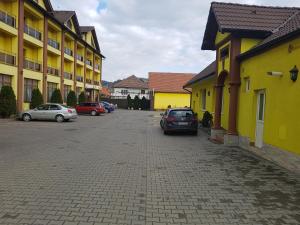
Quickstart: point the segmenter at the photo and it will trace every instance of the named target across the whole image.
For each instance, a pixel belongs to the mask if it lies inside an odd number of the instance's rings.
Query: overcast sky
[[[107,57],[103,64],[103,79],[111,81],[124,78],[133,74],[140,77],[147,77],[149,72],[191,72],[195,73],[199,72],[214,59],[214,53],[210,51],[202,51],[201,46],[211,1],[203,0],[52,0],[54,8],[58,10],[76,10],[80,25],[91,25],[96,27],[97,34],[102,53]],[[300,0],[224,0],[224,2],[236,2],[248,4],[253,4],[279,6],[295,6],[300,7]]]

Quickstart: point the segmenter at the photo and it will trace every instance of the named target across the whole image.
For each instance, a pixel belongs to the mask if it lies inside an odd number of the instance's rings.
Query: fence
[[[118,108],[124,109],[128,109],[128,103],[127,99],[117,99],[105,98],[101,98],[101,101],[106,101],[113,104],[117,104]],[[147,100],[146,101],[145,109],[148,110],[150,109],[150,102],[151,101]]]

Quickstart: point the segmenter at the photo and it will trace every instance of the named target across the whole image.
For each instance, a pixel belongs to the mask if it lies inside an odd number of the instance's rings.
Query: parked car
[[[58,122],[68,121],[71,119],[75,119],[77,118],[77,114],[75,109],[61,104],[54,104],[48,103],[50,104],[45,104],[41,105],[34,109],[28,110],[21,113],[20,112],[19,118],[23,120],[24,121],[28,122],[32,120],[55,120]]]
[[[187,108],[173,108],[166,110],[166,112],[161,114],[162,118],[161,117],[160,125],[164,132],[164,134],[168,134],[171,132],[191,132],[195,135],[199,134],[198,133],[198,123],[197,114],[194,113],[191,109]]]
[[[104,106],[106,111],[109,113],[110,113],[115,110],[115,109],[114,105],[108,102],[102,101],[101,102]]]
[[[105,109],[103,105],[101,103],[89,102],[85,102],[87,103],[82,103],[76,106],[76,110],[78,114],[89,114],[93,116],[99,115],[103,113],[105,113]]]

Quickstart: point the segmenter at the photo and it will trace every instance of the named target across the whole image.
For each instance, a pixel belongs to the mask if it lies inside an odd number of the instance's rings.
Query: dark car
[[[163,114],[161,114],[162,118],[160,122],[161,128],[163,129],[164,133],[164,134],[168,134],[171,132],[190,132],[197,136],[198,132],[198,121],[197,116],[191,109],[187,108],[179,108],[177,109],[169,109]]]
[[[87,103],[82,103],[76,106],[76,110],[78,114],[89,114],[93,116],[100,115],[101,113],[105,113],[105,109],[103,105],[101,103],[85,102]]]
[[[105,110],[109,113],[110,113],[115,110],[114,106],[108,102],[102,101],[101,102],[105,108]]]

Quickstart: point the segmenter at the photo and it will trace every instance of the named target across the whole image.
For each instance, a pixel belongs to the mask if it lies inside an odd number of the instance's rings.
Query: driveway
[[[0,225],[19,224],[75,225],[84,224],[145,224],[149,225],[180,224],[226,225],[230,224],[255,225],[280,224],[296,225],[300,224],[300,177],[254,155],[238,148],[230,148],[210,143],[204,133],[200,133],[198,137],[186,135],[177,135],[163,136],[159,126],[159,113],[149,112],[119,110],[111,114],[98,117],[82,116],[75,122],[60,124],[53,122],[25,122],[0,120]]]

